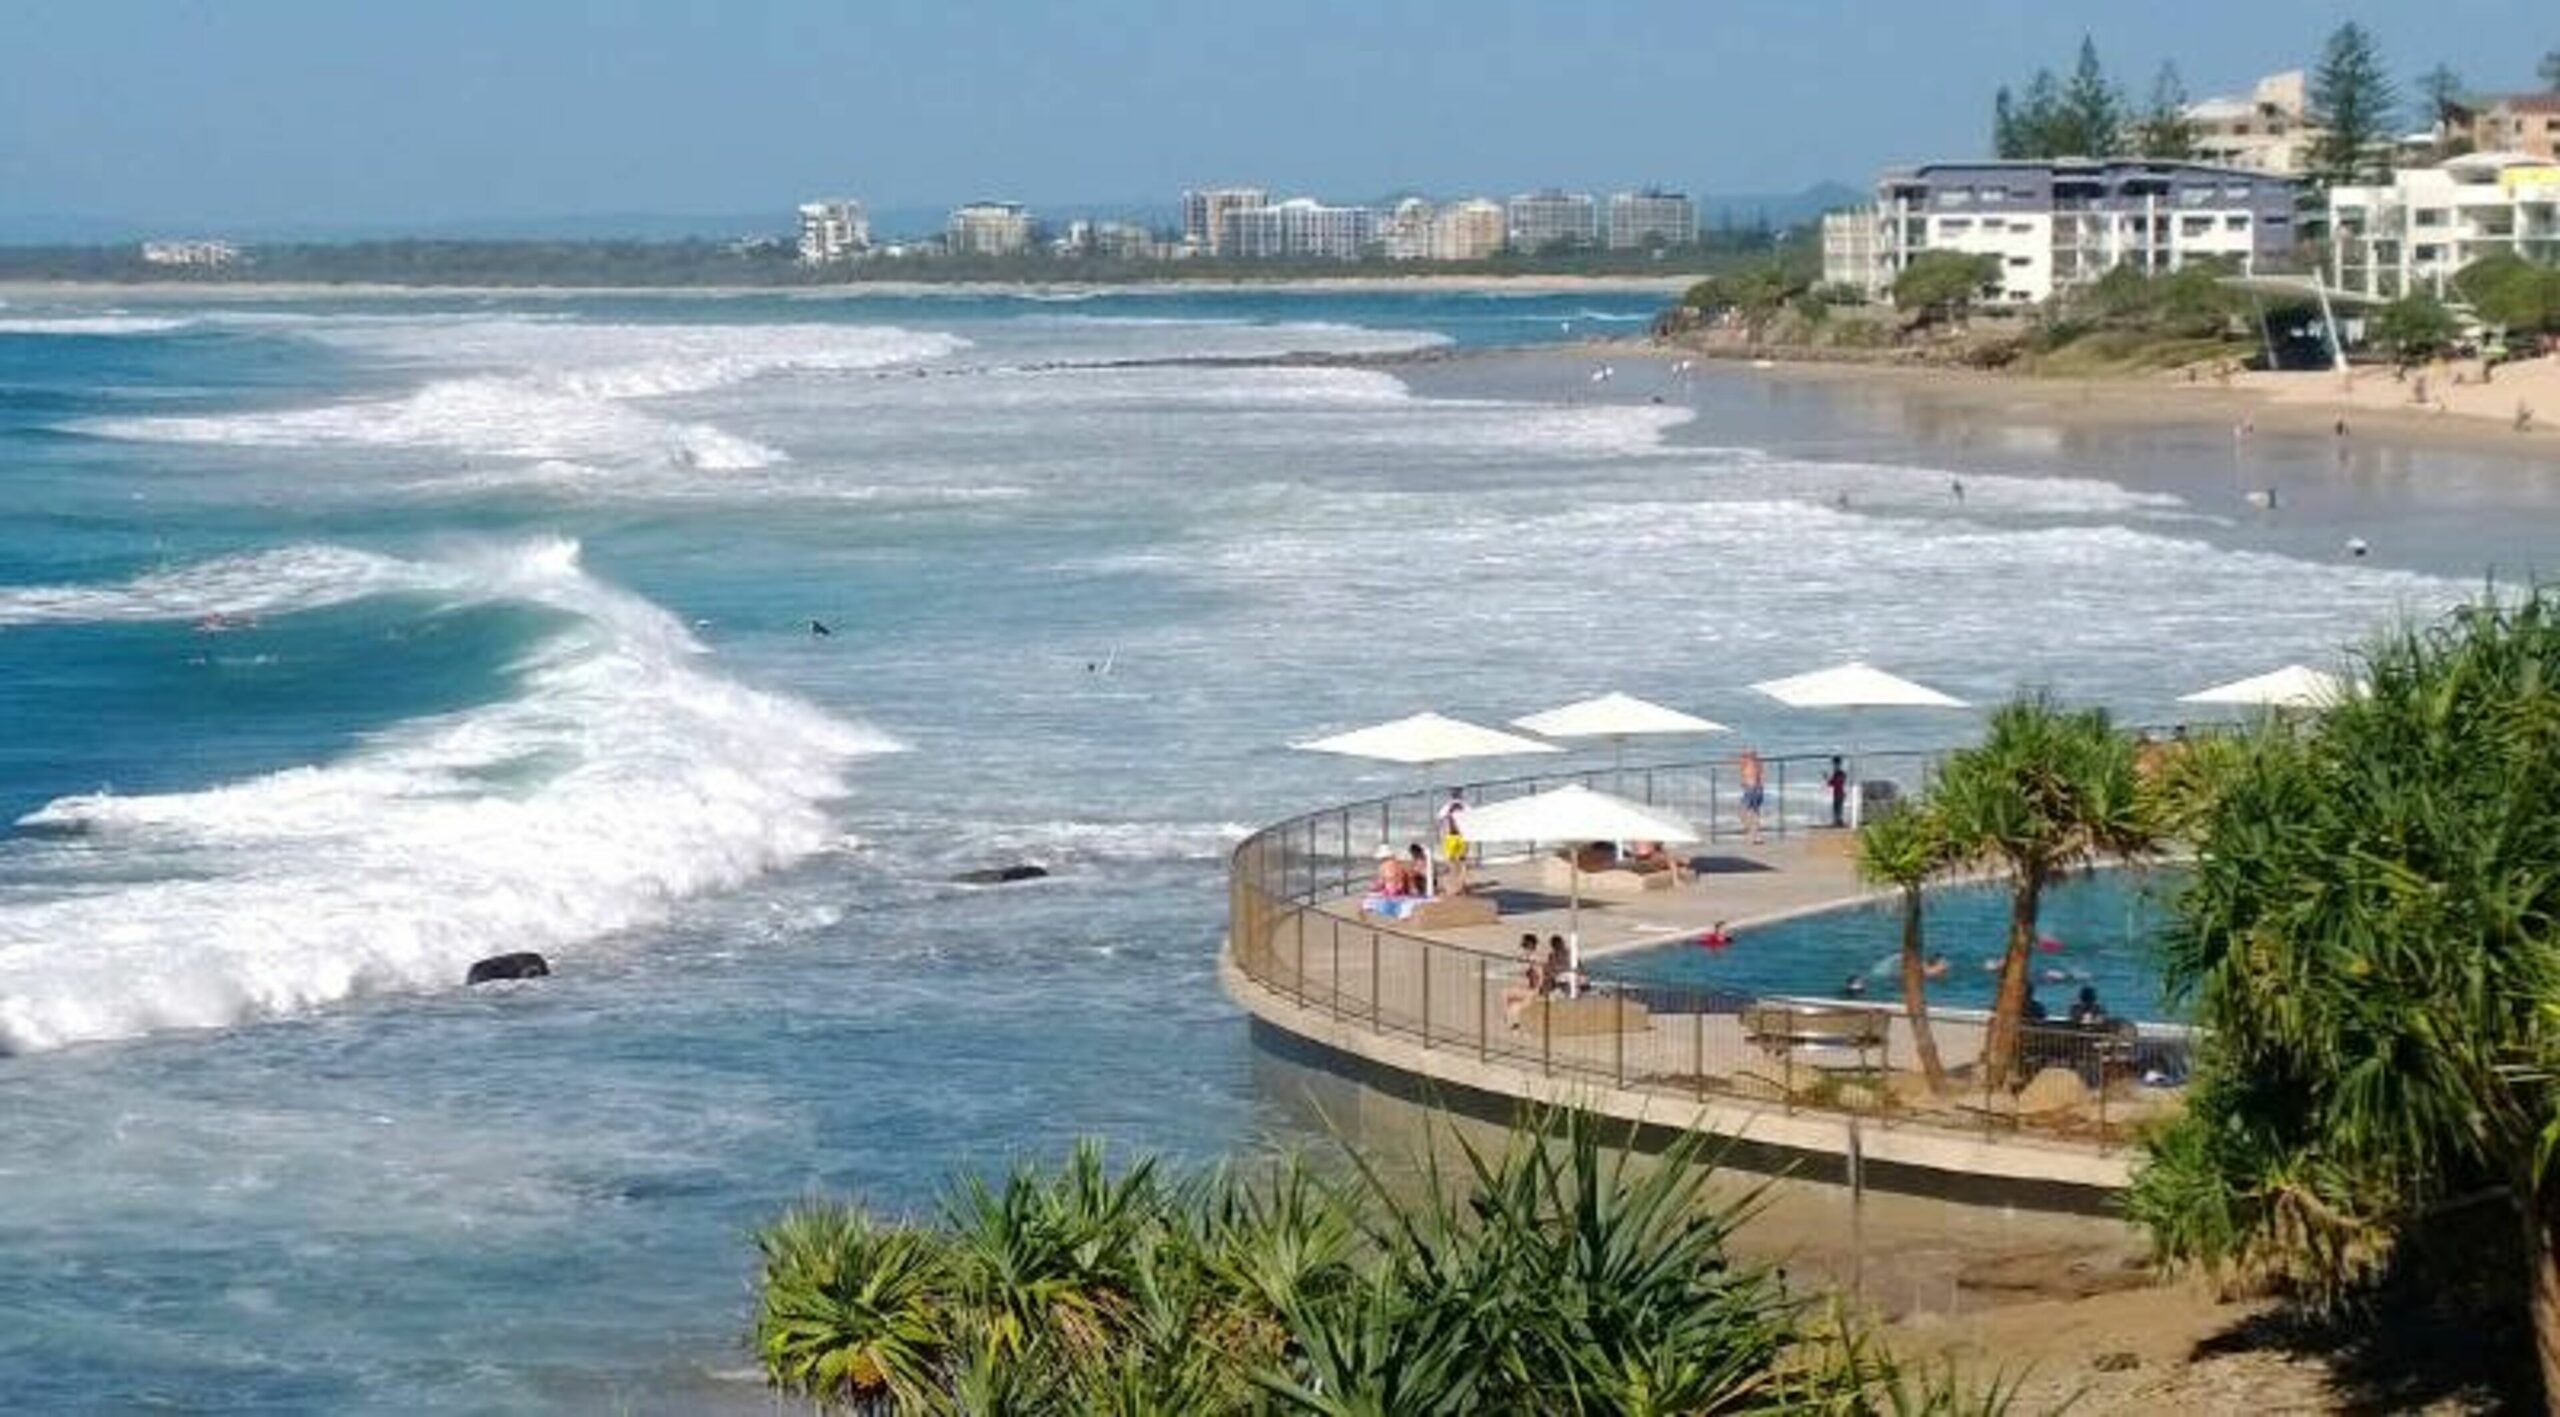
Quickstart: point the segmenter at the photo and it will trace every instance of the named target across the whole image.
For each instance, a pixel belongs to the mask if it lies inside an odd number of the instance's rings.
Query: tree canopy
[[[1895,304],[1902,309],[1919,311],[1932,317],[1956,315],[2000,280],[2001,270],[1997,257],[1942,249],[1923,251],[1912,258],[1897,275],[1892,291]]]
[[[2497,253],[2465,267],[2454,279],[2454,284],[2484,322],[2512,332],[2529,333],[2560,330],[2560,268],[2531,262],[2511,253]]]
[[[2549,588],[2470,604],[2434,626],[2396,632],[2364,655],[2366,688],[2297,732],[2271,725],[2229,754],[2191,829],[2197,858],[2164,946],[2171,995],[2190,1002],[2203,1039],[2185,1113],[2151,1141],[2128,1203],[2164,1258],[2288,1281],[2305,1297],[2335,1298],[2375,1275],[2453,1201],[2470,1197],[2508,1206],[2519,1226],[2496,1231],[2471,1260],[2527,1279],[2547,1398],[2560,1388],[2560,981],[2560,594]]]
[[[2324,130],[2307,155],[2313,179],[2321,186],[2351,184],[2386,174],[2397,97],[2372,34],[2352,21],[2330,34],[2309,86],[2310,109]]]
[[[2187,116],[2188,98],[2175,64],[2164,62],[2154,80],[2149,102],[2133,128],[2133,146],[2138,155],[2150,158],[2181,160],[2194,157],[2197,134],[2195,123]]]
[[[2457,320],[2441,301],[2426,292],[2415,292],[2383,306],[2371,315],[2370,330],[2373,340],[2401,360],[2428,360],[2449,350],[2461,331]]]
[[[2004,159],[2037,159],[2069,156],[2106,157],[2126,151],[2127,106],[2118,88],[2106,77],[2093,40],[2085,35],[2067,85],[2046,68],[2035,73],[2020,98],[2004,85],[1995,95],[1993,144],[1996,155]]]

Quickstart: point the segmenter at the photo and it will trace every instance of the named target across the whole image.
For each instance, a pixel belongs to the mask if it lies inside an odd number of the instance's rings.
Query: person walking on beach
[[[1740,753],[1737,766],[1741,790],[1741,810],[1742,822],[1749,844],[1760,845],[1763,839],[1761,814],[1765,801],[1765,766],[1754,748],[1746,748]]]
[[[1830,769],[1822,780],[1830,795],[1831,825],[1835,828],[1845,828],[1845,807],[1848,783],[1842,757],[1835,755],[1830,758]]]

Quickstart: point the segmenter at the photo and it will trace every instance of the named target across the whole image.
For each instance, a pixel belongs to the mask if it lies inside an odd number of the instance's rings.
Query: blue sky
[[[1408,189],[1444,192],[1659,182],[1710,193],[1791,191],[1825,178],[1864,183],[1880,163],[1978,151],[1993,87],[2044,64],[2066,68],[2085,29],[2114,73],[2138,95],[2171,57],[2196,97],[2310,61],[2326,32],[2349,17],[2374,29],[2401,83],[2441,60],[2481,87],[2529,87],[2535,56],[2560,45],[2560,8],[2544,0],[2430,0],[2340,6],[2292,0],[2143,0],[2139,3],[1898,0],[1318,0],[1087,0],[1083,3],[892,0],[754,4],[744,0],[9,0],[0,6],[0,215],[83,213],[204,229],[243,224],[432,222],[604,212],[747,213],[837,191],[889,208],[999,195],[1040,203],[1168,202],[1182,185],[1241,180],[1349,199]]]

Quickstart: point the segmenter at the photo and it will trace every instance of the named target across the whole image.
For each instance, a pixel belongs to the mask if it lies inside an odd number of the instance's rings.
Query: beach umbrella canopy
[[[1296,749],[1384,760],[1422,766],[1469,758],[1559,752],[1555,745],[1429,712],[1292,745]]]
[[[1855,661],[1819,671],[1752,684],[1751,689],[1795,708],[1966,707],[1962,701],[1934,689]]]
[[[1612,692],[1513,720],[1511,725],[1551,738],[1602,737],[1614,739],[1647,735],[1700,734],[1729,731],[1725,725],[1619,692]]]
[[[1690,822],[1664,809],[1626,799],[1576,784],[1468,809],[1465,824],[1467,836],[1481,842],[1514,842],[1650,840],[1676,844],[1698,841],[1699,834]]]
[[[1967,705],[1952,696],[1854,660],[1828,669],[1752,684],[1753,690],[1795,708],[1836,708],[1850,710],[1853,716],[1848,757],[1857,763],[1855,713],[1862,709],[1919,707],[1961,708]],[[1858,776],[1863,779],[1863,764],[1858,764]],[[1863,806],[1863,787],[1857,802]]]
[[[2298,664],[2292,664],[2271,672],[2201,690],[2181,697],[2180,703],[2257,706],[2284,709],[2319,709],[2340,703],[2350,691],[2349,684],[2338,676]]]
[[[1465,829],[1472,839],[1489,842],[1653,840],[1668,844],[1695,843],[1700,835],[1688,821],[1668,811],[1578,785],[1573,785],[1469,809]],[[1579,969],[1579,851],[1570,856],[1573,863],[1569,901],[1570,952],[1574,968]]]
[[[1560,751],[1555,745],[1441,715],[1433,711],[1292,745],[1296,749],[1405,763],[1428,770],[1433,765],[1462,759]],[[1426,859],[1426,890],[1437,892],[1437,863]]]

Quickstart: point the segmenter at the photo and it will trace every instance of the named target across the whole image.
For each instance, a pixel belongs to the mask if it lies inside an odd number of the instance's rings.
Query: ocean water
[[[1258,1146],[1298,1124],[1257,1088],[1244,1024],[1215,988],[1223,851],[1255,822],[1413,778],[1286,751],[1285,742],[1431,706],[1498,721],[1613,686],[1706,712],[1771,751],[1835,747],[1845,725],[1754,701],[1745,683],[1861,654],[1975,700],[2033,683],[2159,721],[2181,690],[2331,651],[2383,619],[2449,604],[2549,520],[2549,476],[2484,455],[2409,457],[2184,428],[2092,434],[1938,418],[1919,405],[1602,355],[1469,353],[1641,328],[1648,296],[1213,293],[1049,297],[555,297],[106,305],[12,295],[0,312],[0,1220],[0,1409],[763,1411],[744,1348],[754,1223],[813,1187],[921,1209],[952,1167],[1055,1154],[1077,1134],[1202,1159]],[[473,959],[526,948],[554,959],[551,980],[464,991]],[[1867,745],[1950,742],[1973,720],[1955,713],[1863,721]],[[1460,353],[1412,367],[1249,362],[1261,355]],[[1024,860],[1054,874],[1015,888],[954,885],[954,872]],[[2236,491],[2282,479],[2295,512],[2253,516]],[[2338,555],[2341,529],[2380,527],[2371,559]]]

